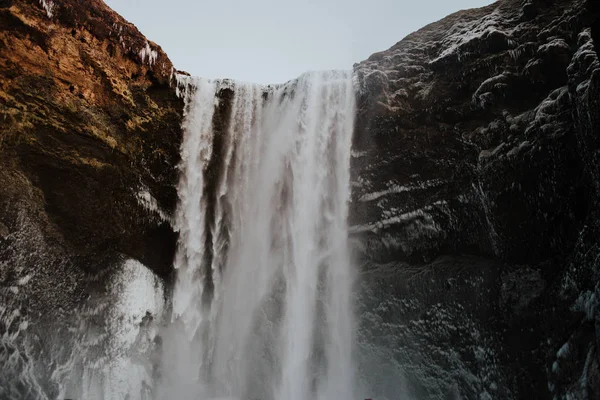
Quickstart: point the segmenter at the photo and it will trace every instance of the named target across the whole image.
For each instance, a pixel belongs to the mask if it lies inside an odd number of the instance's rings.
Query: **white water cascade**
[[[355,110],[354,92],[351,72],[306,73],[295,81],[274,87],[190,78],[185,84],[186,110],[179,190],[180,203],[175,223],[180,235],[175,265],[177,276],[173,294],[171,323],[163,337],[163,356],[157,397],[183,400],[221,398],[274,400],[353,399],[355,374],[353,359],[354,324],[351,294],[353,275],[347,244],[347,217],[350,186],[349,169],[351,140]]]

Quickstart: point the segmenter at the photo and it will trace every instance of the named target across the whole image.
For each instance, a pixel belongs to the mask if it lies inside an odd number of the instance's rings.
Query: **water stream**
[[[352,398],[354,377],[353,356],[354,317],[350,293],[353,277],[347,242],[347,218],[349,194],[349,161],[354,118],[354,92],[351,72],[306,73],[295,81],[275,87],[200,79],[189,80],[186,90],[186,113],[179,190],[180,204],[176,218],[180,239],[175,262],[177,278],[173,293],[172,318],[168,331],[163,338],[163,366],[159,388],[160,396],[185,400],[216,397],[299,400]]]

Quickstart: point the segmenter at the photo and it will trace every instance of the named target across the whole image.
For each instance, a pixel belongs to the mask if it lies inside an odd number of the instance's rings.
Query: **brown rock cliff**
[[[0,4],[0,228],[0,285],[5,288],[13,287],[26,275],[32,276],[30,303],[46,310],[67,309],[64,302],[78,298],[97,274],[124,258],[135,258],[164,277],[170,273],[176,237],[169,222],[176,203],[176,188],[183,103],[176,95],[170,84],[173,66],[160,47],[146,39],[137,29],[98,0],[67,0],[58,2],[29,0],[2,0]]]

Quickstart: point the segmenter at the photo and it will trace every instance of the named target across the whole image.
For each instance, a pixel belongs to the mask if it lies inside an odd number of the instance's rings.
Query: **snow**
[[[349,232],[354,233],[370,232],[377,233],[391,226],[418,220],[423,220],[420,224],[423,230],[429,229],[437,232],[439,228],[428,211],[432,211],[437,206],[442,206],[448,203],[445,201],[437,201],[431,205],[415,210],[381,220],[374,223],[362,225],[357,225],[350,227]]]
[[[173,71],[172,72],[172,76],[175,80],[176,90],[176,95],[181,98],[185,99],[192,93],[191,89],[193,85],[194,79],[190,76],[186,75]]]
[[[513,49],[509,50],[509,54],[512,59],[516,61],[520,59],[520,58],[529,54],[532,53],[532,49],[536,44],[532,42],[528,42],[521,45],[520,45],[515,49]]]
[[[145,47],[140,50],[139,55],[142,61],[142,62],[146,62],[146,58],[147,59],[150,66],[151,66],[155,63],[158,56],[158,52],[157,51],[152,49],[149,44],[150,43],[146,42]]]
[[[480,395],[480,400],[491,400],[493,399],[491,395],[486,391],[483,391]]]
[[[585,94],[589,86],[589,78],[600,66],[600,62],[595,51],[593,41],[591,37],[591,31],[589,28],[578,34],[578,42],[580,46],[575,53],[570,64],[567,69],[570,79],[572,83],[578,83],[577,88],[577,94],[581,96]],[[573,82],[575,80],[581,80],[581,82]]]
[[[569,96],[568,88],[567,86],[563,86],[552,91],[547,98],[542,101],[534,111],[533,120],[528,125],[525,130],[525,136],[530,136],[530,132],[534,129],[540,129],[549,137],[556,137],[553,135],[560,135],[563,131],[557,116],[557,111]]]
[[[518,155],[520,151],[526,148],[531,147],[531,143],[528,141],[526,140],[524,141],[518,145],[512,148],[507,154],[508,157],[512,157]]]
[[[45,10],[48,17],[48,18],[52,18],[55,5],[53,1],[51,0],[39,0],[40,4],[44,9]]]
[[[26,285],[30,280],[32,276],[33,275],[29,274],[21,278],[17,281],[17,284],[20,286]]]
[[[487,79],[483,82],[481,84],[474,94],[472,100],[475,105],[485,108],[485,96],[491,93],[495,93],[501,95],[508,85],[512,77],[510,73],[504,73],[491,77]]]
[[[495,11],[481,19],[467,22],[459,22],[452,26],[442,44],[443,51],[431,62],[435,63],[451,55],[456,55],[460,61],[463,54],[466,54],[465,49],[470,42],[484,38],[494,32],[499,32],[509,37],[508,33],[501,30],[500,25],[504,17],[500,13],[497,9]],[[510,39],[507,39],[510,44],[515,45]]]
[[[586,359],[582,373],[579,380],[579,385],[585,397],[589,394],[587,392],[589,387],[588,382],[588,377],[591,371],[589,371],[594,359],[595,350],[595,346],[590,346],[587,354]]]
[[[572,310],[577,312],[581,312],[585,314],[588,321],[594,321],[599,302],[595,292],[587,291],[580,294],[575,303],[571,308]]]
[[[365,151],[360,151],[352,150],[351,153],[351,157],[356,158],[360,158],[366,156],[368,153]]]
[[[563,345],[558,351],[556,354],[557,358],[565,358],[569,352],[570,348],[569,343],[567,342],[563,344]]]
[[[387,195],[413,191],[419,190],[423,190],[439,186],[444,182],[436,179],[434,180],[424,181],[419,184],[415,185],[409,185],[407,186],[395,184],[390,184],[386,190],[379,191],[371,193],[365,194],[358,199],[362,202],[367,202],[375,200]]]
[[[558,51],[562,50],[568,52],[570,51],[570,47],[563,38],[556,38],[551,41],[542,45],[538,47],[538,53],[547,53],[553,51]]]
[[[162,281],[142,264],[132,258],[125,261],[119,270],[111,279],[108,289],[108,298],[112,299],[112,303],[91,311],[93,315],[107,306],[106,330],[88,330],[85,344],[80,345],[85,364],[81,375],[75,374],[74,388],[81,390],[81,398],[92,400],[114,400],[146,398],[152,382],[152,369],[147,360],[153,349],[153,341],[157,337],[165,306],[165,290]],[[99,355],[86,353],[101,345],[106,354]]]
[[[115,348],[128,348],[134,344],[138,335],[140,325],[147,312],[156,317],[161,317],[164,306],[164,289],[161,280],[142,264],[135,260],[131,259],[126,261],[117,275],[113,279],[111,286],[111,293],[117,299],[108,319],[114,339]]]
[[[171,217],[163,210],[159,206],[157,201],[151,194],[147,188],[143,187],[141,190],[136,193],[139,205],[140,204],[149,211],[158,215],[161,221],[171,223],[172,221]]]

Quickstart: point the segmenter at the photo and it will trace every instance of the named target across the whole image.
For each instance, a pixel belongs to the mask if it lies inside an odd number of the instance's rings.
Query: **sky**
[[[353,64],[367,58],[373,53],[387,49],[410,33],[455,11],[487,5],[494,1],[486,0],[251,0],[104,0],[108,5],[137,27],[150,40],[160,45],[177,69],[208,78],[231,78],[243,81],[267,84],[284,82],[311,70],[351,69]]]

